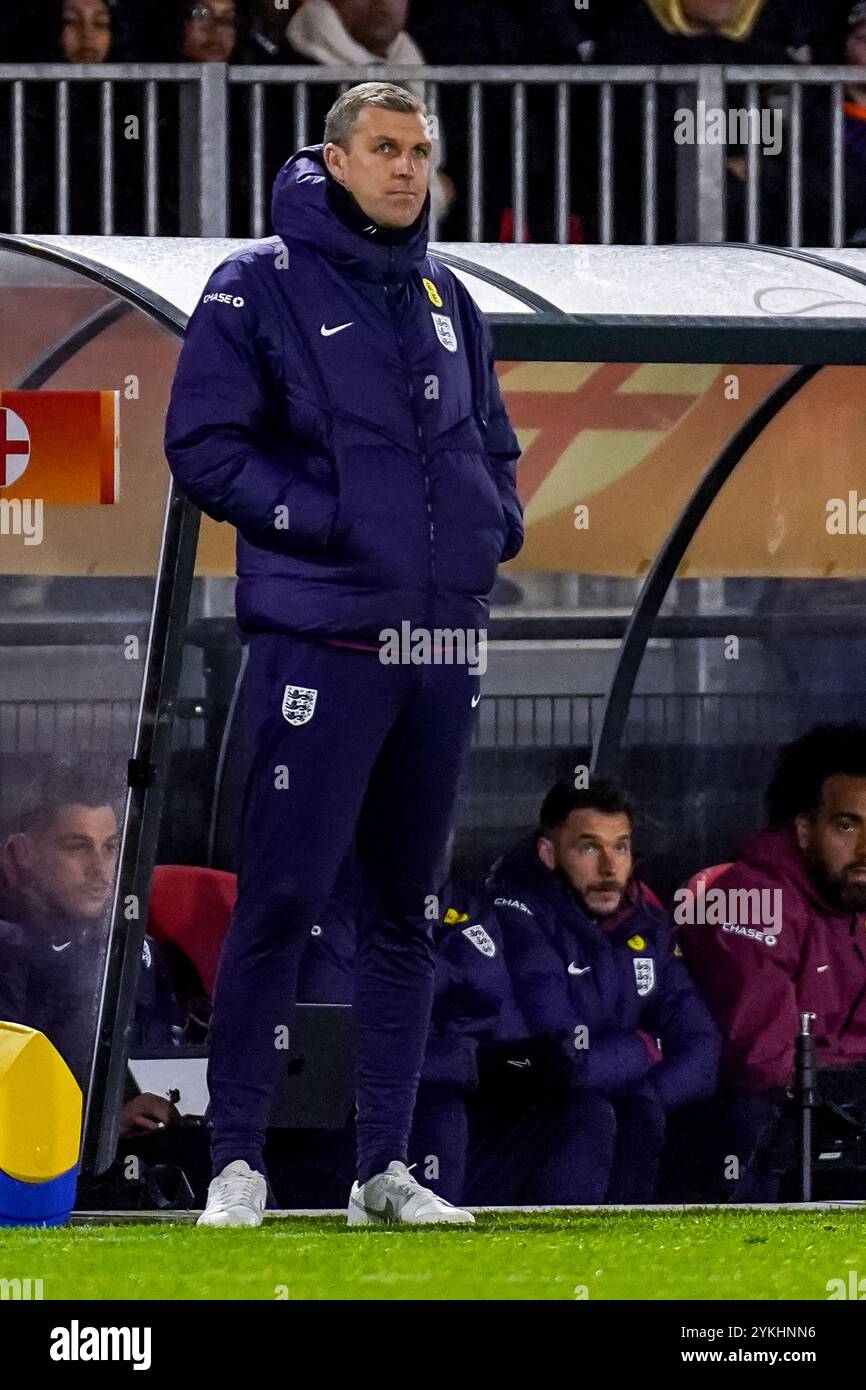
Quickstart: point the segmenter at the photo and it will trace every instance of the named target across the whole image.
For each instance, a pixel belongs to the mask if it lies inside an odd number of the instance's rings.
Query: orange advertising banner
[[[0,498],[40,499],[46,505],[110,505],[117,502],[119,491],[119,393],[115,391],[28,391],[0,390]]]

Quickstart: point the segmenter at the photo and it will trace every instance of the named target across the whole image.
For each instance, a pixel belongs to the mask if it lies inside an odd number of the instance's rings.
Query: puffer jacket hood
[[[273,202],[276,235],[236,251],[214,271],[190,320],[172,390],[165,435],[166,456],[179,487],[213,519],[234,524],[238,534],[236,610],[240,628],[379,645],[404,627],[474,631],[485,626],[498,564],[515,556],[523,543],[523,520],[514,471],[521,449],[502,402],[489,327],[464,285],[427,250],[427,209],[403,232],[367,224],[353,199],[327,175],[319,146],[291,158],[276,179]]]
[[[405,280],[414,272],[421,272],[427,256],[430,207],[429,193],[420,217],[404,232],[390,232],[365,219],[359,206],[333,179],[326,169],[322,144],[300,150],[290,158],[278,173],[273,187],[271,211],[274,230],[287,246],[302,245],[321,255],[345,273],[380,284]]]

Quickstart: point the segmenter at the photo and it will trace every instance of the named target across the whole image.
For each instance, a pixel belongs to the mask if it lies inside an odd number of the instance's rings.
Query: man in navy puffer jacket
[[[652,1201],[665,1133],[667,1113],[715,1091],[720,1044],[719,1034],[684,965],[665,911],[652,903],[633,873],[632,810],[619,788],[600,779],[581,789],[564,782],[553,786],[542,806],[538,831],[516,845],[494,867],[487,885],[498,913],[516,1002],[531,1036],[558,1042],[560,1061],[550,1069],[564,1092],[580,1099],[596,1139],[587,1152],[610,1202]],[[507,1067],[522,1051],[501,1059]]]
[[[266,1191],[261,1152],[279,1055],[273,1044],[295,996],[300,955],[356,832],[375,924],[359,950],[354,1001],[358,1032],[358,1181],[350,1197],[349,1222],[472,1220],[420,1188],[403,1166],[434,988],[431,932],[459,775],[479,697],[480,642],[498,565],[521,549],[523,530],[514,477],[519,448],[501,401],[487,327],[464,287],[427,252],[431,139],[424,105],[402,87],[368,82],[342,96],[329,113],[324,144],[290,158],[275,182],[272,213],[276,236],[232,255],[214,272],[190,321],[173,388],[165,450],[177,484],[209,515],[238,528],[236,616],[250,643],[245,695],[253,761],[246,790],[237,905],[221,960],[212,1023],[209,1077],[214,1174],[204,1225],[260,1224]]]

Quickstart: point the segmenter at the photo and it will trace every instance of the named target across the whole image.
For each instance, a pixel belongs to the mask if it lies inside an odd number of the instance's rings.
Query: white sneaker
[[[384,1172],[371,1178],[364,1184],[354,1183],[351,1190],[348,1212],[348,1225],[405,1223],[410,1224],[475,1224],[474,1215],[457,1207],[418,1183],[404,1163],[393,1160]]]
[[[226,1166],[219,1175],[212,1180],[209,1186],[206,1207],[196,1222],[196,1226],[233,1227],[249,1226],[254,1227],[261,1225],[267,1196],[267,1182],[262,1174],[250,1168],[246,1161],[238,1160]]]

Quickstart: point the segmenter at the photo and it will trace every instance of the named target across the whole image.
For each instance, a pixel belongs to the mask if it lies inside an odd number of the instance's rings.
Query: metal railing
[[[732,750],[793,736],[807,718],[814,718],[818,707],[827,718],[844,718],[851,708],[849,694],[789,695],[770,690],[752,692],[684,693],[644,693],[632,695],[626,732],[626,746],[726,747]],[[0,700],[0,755],[41,754],[47,756],[69,749],[124,755],[132,746],[139,701],[131,699],[34,699]],[[486,694],[480,706],[471,746],[498,751],[590,747],[598,733],[605,698],[604,694],[554,694]],[[173,733],[173,750],[183,753],[206,746],[206,723],[220,715],[204,696],[179,699]]]
[[[830,177],[826,244],[843,245],[846,239],[845,87],[866,81],[866,69],[842,67],[412,67],[227,66],[219,64],[0,65],[0,182],[0,214],[13,232],[28,232],[28,185],[51,164],[51,203],[47,215],[51,232],[75,232],[71,198],[74,182],[86,177],[71,147],[76,131],[75,95],[87,87],[98,96],[87,134],[98,168],[98,224],[89,229],[112,235],[118,223],[118,198],[129,202],[127,182],[119,192],[119,162],[134,169],[136,231],[140,234],[263,236],[268,233],[267,202],[273,167],[295,149],[321,138],[320,98],[363,79],[388,78],[419,87],[442,120],[448,160],[457,160],[460,206],[433,234],[481,240],[490,224],[493,151],[505,152],[508,174],[496,193],[512,213],[513,239],[568,241],[574,214],[582,216],[586,237],[600,242],[669,240],[719,242],[733,237],[725,196],[732,186],[743,194],[742,226],[732,239],[761,240],[768,159],[782,160],[787,245],[802,244],[807,175],[808,104],[819,92],[826,103],[826,145],[821,160]],[[785,154],[762,154],[759,124],[767,112],[780,113]],[[718,112],[738,124],[726,144],[712,139],[708,119]],[[690,111],[703,128],[679,144],[673,122]],[[291,98],[289,129],[273,116],[273,102],[279,92]],[[177,219],[165,220],[166,185],[177,180]],[[733,148],[744,150],[738,184],[728,162]],[[8,177],[2,174],[3,146],[8,150]],[[53,89],[46,118],[45,88]]]

